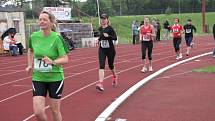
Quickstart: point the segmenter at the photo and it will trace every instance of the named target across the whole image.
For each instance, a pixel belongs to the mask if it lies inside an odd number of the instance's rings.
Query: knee
[[[41,120],[44,119],[45,111],[44,109],[36,109],[35,111],[34,109],[34,114],[36,118]]]
[[[50,109],[53,115],[56,115],[60,114],[60,109],[56,108],[50,107]]]

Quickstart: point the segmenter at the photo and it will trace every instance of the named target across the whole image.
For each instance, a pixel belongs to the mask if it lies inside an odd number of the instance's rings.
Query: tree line
[[[156,14],[162,14],[181,13],[192,13],[201,12],[201,10],[202,0],[99,0],[100,4],[101,12],[105,12],[111,15],[137,15]],[[87,0],[87,2],[82,6],[82,10],[90,15],[95,16],[96,14],[96,0]],[[209,12],[215,11],[215,0],[206,0],[206,11]]]
[[[100,13],[106,13],[113,16],[120,15],[138,15],[157,14],[161,14],[182,13],[192,13],[201,12],[201,10],[202,0],[98,0],[99,1],[100,9]],[[64,6],[71,7],[72,9],[72,13],[73,17],[82,15],[97,16],[97,0],[88,0],[86,2],[82,2],[79,0],[16,0],[17,5],[25,10],[27,18],[31,18],[38,15],[38,12],[44,7],[55,7]],[[215,10],[215,0],[205,0],[206,2],[206,11],[209,12],[214,12]],[[5,2],[10,0],[1,0],[1,5]]]

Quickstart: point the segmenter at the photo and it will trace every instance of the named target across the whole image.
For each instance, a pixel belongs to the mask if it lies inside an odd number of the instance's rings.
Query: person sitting
[[[69,36],[65,36],[67,35],[63,32],[60,33],[60,34],[63,38],[66,43],[69,47],[69,49],[70,51],[75,49],[74,43],[75,44]]]
[[[23,48],[24,48],[21,42],[16,40],[16,44],[14,45],[17,45],[19,51],[19,55],[22,55],[23,53]]]
[[[17,54],[18,46],[17,48],[16,42],[14,38],[14,34],[13,33],[9,33],[8,36],[5,37],[3,41],[3,44],[4,50],[9,51],[10,51],[12,56],[16,56]]]

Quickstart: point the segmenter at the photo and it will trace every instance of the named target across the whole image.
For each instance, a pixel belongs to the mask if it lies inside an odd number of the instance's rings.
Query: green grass
[[[140,15],[136,16],[121,16],[109,17],[110,19],[111,24],[116,30],[119,37],[119,39],[120,43],[124,43],[131,42],[131,24],[133,20],[143,21],[144,16],[143,15]],[[202,14],[200,13],[185,13],[183,14],[175,14],[167,15],[163,14],[157,15],[146,15],[150,17],[150,18],[154,18],[154,17],[160,20],[161,26],[163,25],[163,21],[166,19],[168,19],[170,23],[170,25],[173,24],[173,19],[177,17],[180,19],[180,24],[184,25],[187,23],[187,19],[192,19],[193,24],[196,26],[197,30],[197,35],[204,34],[202,30]],[[210,32],[212,32],[212,27],[214,23],[214,20],[215,12],[210,12],[206,13],[206,24],[209,25]],[[93,26],[94,28],[98,28],[98,18],[94,18],[93,22]],[[161,38],[162,36],[162,29],[161,31]]]
[[[143,15],[139,15],[137,16],[121,16],[109,17],[110,19],[111,26],[113,26],[117,33],[118,38],[120,43],[131,43],[131,24],[133,20],[143,21],[144,16]],[[161,25],[163,28],[163,21],[166,19],[168,19],[171,26],[173,23],[173,19],[177,17],[180,19],[180,24],[184,25],[187,23],[187,19],[192,19],[193,24],[196,26],[197,30],[197,35],[201,35],[204,34],[202,30],[202,14],[200,13],[184,13],[182,14],[174,14],[168,15],[164,14],[154,15],[146,15],[150,17],[150,18],[154,18],[154,17],[160,20]],[[214,23],[214,20],[215,12],[210,12],[206,13],[206,24],[209,25],[210,32],[212,32],[212,27]],[[98,27],[98,17],[96,17],[92,19],[93,27],[96,31]],[[89,18],[83,17],[82,16],[82,21],[85,22],[89,22]],[[35,22],[31,20],[27,20],[27,23],[33,22]],[[161,32],[161,36],[162,38],[163,33],[162,29]]]
[[[197,69],[193,69],[193,72],[198,72],[211,73],[215,73],[215,66],[211,66],[209,67]]]

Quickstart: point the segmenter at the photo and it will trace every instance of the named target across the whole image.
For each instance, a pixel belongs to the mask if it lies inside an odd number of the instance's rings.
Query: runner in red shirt
[[[180,48],[181,40],[183,32],[183,25],[182,27],[179,23],[179,19],[177,18],[175,18],[175,23],[172,27],[171,25],[171,29],[173,40],[173,44],[175,49],[176,55],[176,59],[181,59],[182,57],[182,53],[180,52]]]
[[[155,32],[154,27],[149,23],[149,19],[150,18],[146,17],[144,19],[144,26],[143,24],[140,28],[140,41],[142,41],[141,47],[142,53],[143,67],[141,71],[141,72],[145,72],[147,71],[146,62],[146,51],[148,48],[148,52],[149,66],[149,71],[153,71],[152,66],[152,58],[153,42],[153,37],[155,37]]]

